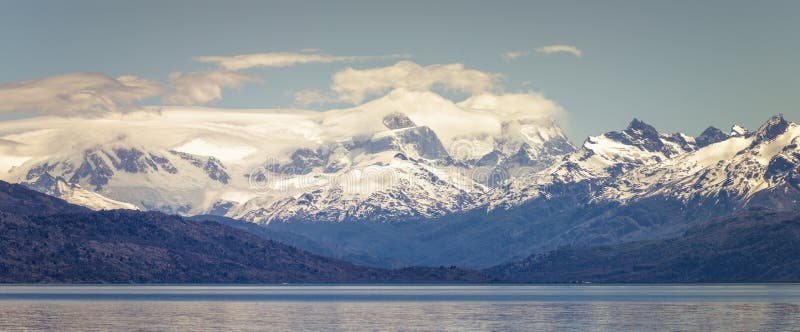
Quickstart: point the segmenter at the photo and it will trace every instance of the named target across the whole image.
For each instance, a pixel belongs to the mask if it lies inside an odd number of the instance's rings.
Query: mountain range
[[[800,280],[799,258],[800,215],[797,211],[779,212],[756,208],[700,223],[679,236],[667,239],[629,242],[613,245],[565,247],[549,252],[538,253],[522,260],[501,264],[481,271],[460,269],[456,267],[408,267],[390,270],[362,266],[320,256],[263,238],[270,230],[251,223],[233,220],[198,221],[161,213],[127,210],[95,211],[69,204],[60,199],[0,181],[0,283],[370,283],[489,283],[684,282],[741,282],[750,281],[795,282]]]
[[[746,209],[760,207],[782,211],[795,210],[797,200],[797,146],[798,126],[777,115],[752,132],[735,125],[729,134],[710,127],[696,138],[681,134],[660,133],[642,121],[635,120],[624,130],[588,138],[581,147],[558,157],[547,168],[511,179],[484,192],[475,206],[437,218],[396,222],[355,222],[321,223],[312,220],[270,223],[267,227],[276,233],[291,234],[293,244],[323,254],[372,265],[387,266],[455,264],[461,266],[484,268],[501,262],[522,259],[533,253],[546,252],[562,246],[597,245],[675,237],[698,223]]]
[[[799,126],[776,115],[751,132],[735,124],[728,133],[711,126],[696,137],[680,133],[664,133],[635,118],[625,129],[587,138],[580,147],[572,145],[553,119],[532,117],[522,112],[498,114],[476,107],[474,102],[453,103],[433,93],[400,90],[355,108],[322,112],[292,111],[226,112],[211,110],[202,115],[177,108],[130,114],[123,119],[58,120],[48,119],[7,121],[0,128],[2,148],[6,160],[19,160],[1,178],[91,209],[131,209],[193,216],[193,220],[214,220],[250,230],[254,224],[266,230],[258,234],[324,256],[385,268],[420,265],[485,268],[567,246],[605,245],[676,237],[703,221],[757,207],[786,212],[797,209],[800,178]],[[74,140],[63,139],[78,126],[89,126],[95,131]]]

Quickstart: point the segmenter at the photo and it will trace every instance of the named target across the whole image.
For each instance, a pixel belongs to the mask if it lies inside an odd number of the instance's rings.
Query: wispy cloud
[[[124,110],[132,106],[135,101],[161,94],[164,90],[163,86],[158,82],[133,76],[124,76],[113,78],[106,75],[95,73],[71,73],[38,79],[11,82],[0,85],[0,112],[31,111],[49,114],[62,115],[89,115],[107,112]]]
[[[302,53],[288,52],[279,52],[237,55],[231,56],[203,56],[194,58],[194,60],[199,62],[215,64],[227,70],[232,70],[232,71],[258,67],[288,67],[300,64],[321,63],[348,62],[374,61],[392,59],[407,58],[411,56],[407,54],[397,54],[370,56],[337,56],[320,53],[315,49],[305,49]]]
[[[333,76],[329,95],[318,91],[302,91],[296,94],[296,103],[301,104],[321,103],[332,101],[355,104],[363,102],[365,98],[371,95],[383,94],[393,89],[402,88],[409,90],[430,90],[433,86],[438,86],[447,90],[465,92],[473,94],[490,91],[494,89],[501,75],[466,68],[463,64],[458,63],[423,66],[410,61],[401,61],[393,65],[385,67],[366,69],[360,69],[348,68],[337,73]]]
[[[185,73],[175,72],[170,75],[170,85],[173,91],[161,99],[167,104],[190,105],[206,104],[213,101],[221,99],[223,88],[239,88],[243,83],[250,82],[259,82],[262,80],[254,76],[232,71],[210,71],[206,72],[199,72]]]
[[[547,46],[544,46],[536,49],[537,52],[542,53],[548,54],[564,52],[565,53],[569,53],[579,58],[582,57],[582,51],[575,46],[567,45],[551,45]]]
[[[297,91],[294,95],[294,102],[296,106],[305,107],[313,105],[327,104],[328,103],[335,102],[335,98],[321,90],[303,90]]]
[[[568,45],[559,44],[557,45],[550,45],[537,48],[535,51],[510,51],[502,54],[501,57],[508,61],[515,60],[519,58],[533,55],[536,53],[546,54],[561,53],[568,53],[573,55],[578,58],[582,58],[582,50],[574,46]]]
[[[502,57],[506,60],[514,60],[521,57],[528,55],[530,55],[530,52],[512,51],[502,54]]]

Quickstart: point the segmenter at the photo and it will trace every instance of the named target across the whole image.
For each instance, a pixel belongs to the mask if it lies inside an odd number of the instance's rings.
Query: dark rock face
[[[214,204],[208,214],[213,215],[220,216],[224,216],[231,209],[236,206],[236,204],[232,202],[228,201],[221,201],[214,203]]]
[[[719,129],[714,127],[709,127],[703,131],[700,135],[696,137],[695,142],[696,140],[697,147],[703,147],[728,139],[729,135],[723,132]]]
[[[796,281],[800,280],[800,230],[800,212],[775,212],[764,210],[750,210],[701,224],[692,228],[677,238],[627,243],[609,246],[563,248],[547,253],[537,254],[517,262],[502,265],[486,270],[494,277],[500,280],[515,282],[565,282],[580,281],[603,282],[690,282],[713,281]]]
[[[88,178],[88,183],[95,186],[95,190],[99,190],[108,183],[109,179],[114,175],[113,171],[100,155],[98,151],[87,150],[84,154],[83,162],[73,174],[69,181],[72,183],[78,183],[83,179]]]
[[[776,183],[782,181],[800,191],[800,154],[796,150],[797,146],[794,142],[788,145],[778,154],[771,158],[764,173],[764,178]],[[789,199],[793,199],[793,196],[786,193],[783,196]]]
[[[652,126],[637,119],[634,119],[624,131],[618,132],[612,132],[605,134],[607,137],[627,145],[637,146],[647,151],[661,151],[663,148],[663,143],[659,138],[659,132]]]
[[[207,161],[203,167],[203,169],[209,177],[210,179],[215,180],[223,184],[227,184],[230,178],[225,169],[224,165],[217,159],[213,157],[209,157]]]
[[[401,142],[405,144],[412,144],[414,147],[421,157],[428,159],[443,159],[449,156],[446,150],[436,134],[428,126],[420,126],[422,127],[417,127],[405,129],[399,137],[401,138]]]
[[[44,163],[34,167],[30,169],[26,175],[26,181],[34,181],[38,178],[53,171],[59,163],[50,164],[48,163]]]
[[[52,195],[56,195],[54,191],[58,184],[58,179],[52,176],[48,172],[40,175],[31,183],[23,184],[28,187],[35,190]]]
[[[398,151],[408,156],[416,152],[420,157],[428,159],[438,159],[442,160],[447,159],[449,155],[436,134],[428,126],[418,126],[399,129],[391,133],[377,137],[358,137],[344,146],[348,150],[364,149],[367,153],[377,153],[387,151]]]
[[[129,173],[138,173],[157,172],[161,169],[171,174],[179,172],[167,158],[150,153],[146,153],[134,148],[117,148],[109,152],[101,150],[86,150],[82,161],[80,165],[69,178],[69,183],[79,183],[83,180],[88,179],[88,183],[94,186],[96,191],[102,189],[114,174],[114,170]],[[27,180],[31,181],[45,173],[52,172],[60,163],[50,164],[45,163],[32,169],[27,175]],[[71,165],[65,164],[64,175],[72,172]],[[106,158],[112,163],[109,167]]]
[[[499,163],[502,156],[500,152],[496,150],[492,150],[492,151],[486,154],[476,161],[475,164],[482,167],[489,166],[493,166],[498,164]]]
[[[187,161],[192,165],[199,168],[203,166],[203,160],[198,156],[197,156],[187,153],[173,150],[169,152]]]
[[[129,173],[139,173],[158,172],[160,167],[165,171],[171,174],[177,173],[177,169],[171,164],[167,158],[150,153],[146,153],[134,148],[117,148],[113,150],[113,155],[106,153],[116,169]]]
[[[167,158],[150,153],[149,156],[153,163],[161,167],[162,169],[171,174],[176,174],[178,171]]]
[[[771,118],[758,129],[754,134],[753,146],[754,146],[763,142],[769,141],[774,139],[780,135],[786,132],[790,124],[784,119],[782,113]]]
[[[315,168],[325,166],[327,163],[326,156],[322,151],[309,149],[299,149],[291,154],[291,162],[285,165],[281,165],[278,172],[282,174],[308,174]]]
[[[678,133],[674,133],[672,134],[661,134],[661,138],[666,141],[671,142],[677,144],[682,152],[689,152],[694,150],[697,148],[696,144],[690,142],[686,140],[682,134]]]
[[[136,149],[131,148],[131,149],[118,148],[113,150],[117,158],[111,158],[112,163],[117,170],[122,170],[129,173],[147,172],[151,168],[157,168],[154,162],[144,157],[144,153]]]
[[[213,157],[203,157],[197,156],[187,153],[176,151],[169,151],[173,154],[188,162],[195,167],[203,169],[210,179],[217,181],[223,184],[227,184],[230,179],[225,167],[220,160]]]
[[[416,127],[416,124],[408,118],[405,114],[396,112],[388,115],[384,117],[382,122],[387,128],[392,130],[405,128]]]

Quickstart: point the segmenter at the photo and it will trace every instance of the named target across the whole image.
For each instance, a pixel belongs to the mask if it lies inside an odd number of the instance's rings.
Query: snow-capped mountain
[[[224,166],[215,157],[204,157],[176,151],[148,150],[142,147],[131,147],[118,143],[112,143],[104,146],[84,150],[82,154],[66,157],[47,159],[25,170],[19,169],[22,183],[33,189],[60,197],[74,203],[98,209],[123,208],[153,210],[159,210],[172,213],[188,213],[195,201],[205,198],[203,191],[221,188],[227,184],[230,178]],[[84,193],[89,192],[94,195],[83,195],[83,200],[72,200],[71,195],[77,192]],[[64,191],[64,187],[73,189]]]
[[[636,168],[660,163],[671,158],[696,150],[697,146],[694,138],[680,133],[672,134],[659,133],[655,128],[635,118],[625,130],[612,132],[587,138],[581,148],[574,152],[563,156],[548,168],[506,183],[502,186],[494,189],[483,200],[490,210],[497,208],[509,209],[541,196],[547,197],[551,195],[551,187],[568,184],[585,183],[600,186],[603,181],[617,177]]]
[[[747,208],[762,207],[777,210],[792,210],[800,208],[800,191],[798,185],[800,127],[778,115],[770,119],[754,132],[749,132],[736,125],[730,134],[719,135],[717,130],[706,130],[704,136],[717,137],[701,145],[686,136],[658,134],[635,120],[625,131],[589,138],[579,150],[567,156],[546,170],[510,183],[492,191],[483,202],[488,209],[487,219],[525,220],[516,232],[530,232],[531,251],[567,244],[610,243],[674,235],[701,221]],[[669,138],[679,137],[688,144],[669,144]]]
[[[637,119],[625,129],[587,138],[578,149],[573,147],[552,119],[489,112],[486,100],[455,103],[429,92],[398,91],[355,108],[320,112],[280,110],[245,112],[241,111],[168,109],[128,114],[119,118],[18,120],[0,123],[0,148],[6,163],[13,163],[4,178],[94,209],[134,208],[192,215],[213,214],[259,223],[308,239],[296,243],[311,251],[346,247],[345,253],[319,252],[364,263],[380,261],[402,264],[456,264],[479,267],[563,245],[609,243],[674,235],[701,220],[755,206],[783,209],[800,208],[800,127],[776,115],[752,133],[737,124],[727,133],[711,126],[695,138],[681,133],[663,133]],[[84,125],[94,129],[72,140],[64,139]]]
[[[635,119],[624,131],[608,133],[587,139],[578,151],[564,156],[546,170],[510,182],[491,191],[484,200],[490,211],[499,207],[509,209],[541,197],[546,199],[553,196],[553,187],[584,183],[587,187],[587,202],[610,202],[624,204],[654,197],[676,199],[686,204],[700,199],[727,200],[736,199],[740,208],[759,192],[789,185],[792,179],[791,172],[798,166],[795,152],[800,134],[797,124],[789,123],[780,115],[772,118],[752,133],[736,124],[729,134],[711,126],[695,138],[680,133],[674,134],[659,133],[653,127]]]
[[[84,205],[100,208],[135,208],[183,214],[217,214],[261,223],[296,220],[335,221],[377,220],[381,221],[434,218],[475,208],[486,191],[513,178],[541,170],[574,149],[553,119],[538,117],[535,107],[528,113],[517,110],[496,110],[505,103],[497,97],[478,96],[457,104],[430,92],[407,91],[402,89],[355,108],[320,112],[293,110],[237,111],[174,108],[132,113],[115,118],[75,119],[51,118],[12,121],[0,124],[2,139],[14,143],[14,149],[5,149],[9,160],[20,160],[2,178],[67,199],[80,191]],[[92,129],[77,139],[64,140],[68,134],[83,127]],[[74,190],[56,190],[51,181]],[[58,149],[47,149],[57,144],[64,144]]]
[[[796,202],[798,185],[797,176],[799,150],[797,145],[800,141],[800,126],[786,121],[781,114],[770,119],[755,132],[733,135],[694,152],[674,158],[658,164],[640,168],[622,175],[600,193],[598,199],[610,199],[624,202],[655,197],[678,200],[689,206],[693,202],[712,202],[716,205],[731,205],[735,207],[742,207],[750,203],[754,203],[766,196],[781,196],[775,198],[782,202],[777,206],[783,209],[800,207]],[[775,195],[774,190],[781,190],[779,194]]]
[[[138,208],[133,204],[122,202],[107,198],[95,192],[84,189],[79,185],[74,183],[68,183],[64,178],[60,177],[53,178],[49,173],[45,173],[35,179],[35,181],[27,183],[29,187],[43,193],[63,199],[70,203],[87,207],[93,210],[103,210],[122,209],[137,210]]]

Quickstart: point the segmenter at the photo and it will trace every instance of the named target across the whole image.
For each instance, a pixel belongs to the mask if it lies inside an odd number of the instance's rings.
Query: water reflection
[[[634,330],[653,329],[666,330],[707,329],[738,330],[788,330],[800,326],[800,307],[794,304],[744,303],[693,303],[689,304],[619,303],[510,303],[458,302],[398,302],[386,303],[364,302],[325,302],[317,303],[295,302],[145,302],[27,301],[0,303],[0,330],[185,330],[206,331],[233,330],[296,330],[301,327],[313,330],[380,330],[384,329],[439,330],[494,330],[565,329]]]
[[[751,290],[744,290],[731,286],[728,291],[737,296],[747,291],[754,300],[749,302],[729,301],[701,301],[698,295],[683,303],[674,297],[665,302],[636,300],[610,300],[606,297],[585,296],[581,301],[445,300],[331,300],[317,301],[308,299],[287,301],[279,300],[166,300],[126,299],[124,295],[118,300],[33,299],[11,299],[9,287],[0,287],[0,292],[7,297],[0,301],[0,330],[183,330],[206,331],[233,330],[296,330],[300,328],[314,330],[377,330],[394,329],[417,330],[526,330],[581,329],[604,330],[744,330],[791,330],[800,326],[800,304],[796,301],[775,302],[771,290],[764,291],[759,301]],[[455,296],[459,291],[473,295],[477,290],[459,286],[442,292]],[[650,292],[663,298],[665,289],[644,287],[636,290],[642,294]],[[179,293],[196,293],[197,289],[179,287]],[[332,288],[325,286],[314,291],[330,294]],[[710,292],[716,299],[721,295],[721,287]],[[137,288],[123,287],[123,293],[137,292]],[[700,295],[710,290],[701,287],[693,290]],[[216,294],[224,294],[226,289],[210,288]],[[362,292],[366,288],[356,287],[347,292]],[[501,286],[496,292],[501,294],[510,290]],[[426,288],[410,287],[412,293]],[[551,292],[556,288],[544,288],[540,292]],[[437,293],[441,288],[431,288],[431,293]],[[682,295],[687,289],[676,288]],[[574,292],[574,287],[561,292]],[[396,286],[392,291],[402,293]],[[620,288],[621,294],[629,290]],[[610,289],[600,289],[604,294]]]

